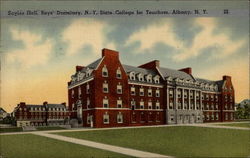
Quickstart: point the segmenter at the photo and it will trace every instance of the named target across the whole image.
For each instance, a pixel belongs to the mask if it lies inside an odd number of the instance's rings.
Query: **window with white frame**
[[[90,108],[90,100],[91,99],[87,98],[87,108]]]
[[[131,101],[131,109],[134,110],[135,110],[136,104],[135,100],[133,98]]]
[[[86,94],[89,94],[90,90],[90,87],[88,82],[86,85]]]
[[[173,122],[174,122],[174,115],[170,115],[170,121]]]
[[[158,75],[154,77],[154,82],[157,84],[161,83],[160,82],[160,77]]]
[[[206,104],[206,109],[209,110],[209,103]]]
[[[78,90],[78,98],[81,98],[81,87],[79,85]]]
[[[214,120],[214,114],[211,115],[211,120]]]
[[[171,100],[169,104],[169,109],[173,109],[173,102]]]
[[[117,84],[117,94],[122,94],[122,85],[120,85],[120,81],[118,86]]]
[[[178,89],[177,92],[178,98],[181,98],[181,89]]]
[[[87,118],[87,124],[90,124],[91,122],[91,117],[88,113]]]
[[[143,75],[141,74],[142,73],[138,74],[138,77],[139,81],[144,81]]]
[[[130,72],[129,76],[130,78],[130,80],[135,80],[135,73],[134,72]]]
[[[149,101],[148,104],[148,109],[152,109],[152,101]]]
[[[140,109],[144,109],[144,101],[142,99],[140,102]]]
[[[196,99],[200,99],[199,98],[200,93],[198,92],[196,92]]]
[[[188,105],[186,100],[184,103],[184,109],[187,109]]]
[[[148,90],[148,96],[151,97],[152,97],[152,89],[150,87]]]
[[[74,89],[72,89],[71,93],[71,97],[74,98]]]
[[[156,93],[156,97],[160,97],[160,90],[158,88],[155,93]]]
[[[119,66],[116,72],[116,76],[119,80],[120,79],[122,78],[122,74]]]
[[[123,123],[123,116],[121,112],[119,112],[117,116],[117,123]]]
[[[173,98],[173,89],[169,89],[169,97],[172,98]]]
[[[105,124],[109,124],[109,115],[106,111],[105,114],[103,116],[103,123]]]
[[[160,103],[157,99],[156,105],[156,109],[160,109]]]
[[[219,118],[218,113],[216,113],[215,116],[215,120],[218,120]]]
[[[135,87],[131,87],[130,89],[131,91],[131,95],[135,95],[136,94],[135,91]]]
[[[140,96],[144,96],[144,88],[142,86],[139,90],[139,92]]]
[[[200,104],[197,100],[196,105],[196,109],[199,110],[200,108]]]
[[[225,120],[228,120],[228,113],[225,113]]]
[[[181,109],[182,104],[181,101],[178,101],[178,109]]]
[[[190,91],[190,98],[193,99],[193,91]]]
[[[206,115],[206,120],[207,120],[211,119],[209,118],[209,114]]]
[[[206,100],[209,100],[209,96],[210,95],[206,94]]]
[[[119,98],[117,101],[117,106],[118,108],[122,108],[122,101],[120,97]]]
[[[104,77],[108,77],[108,70],[105,64],[104,67],[102,69],[102,76]]]
[[[216,102],[215,106],[215,109],[218,110],[218,104]]]
[[[103,84],[103,91],[104,93],[108,93],[109,89],[108,88],[108,84],[106,80]]]
[[[211,110],[214,110],[214,105],[215,104],[211,103]]]
[[[204,94],[202,94],[202,100],[204,100]]]
[[[153,75],[149,74],[146,76],[147,82],[150,82],[151,84],[152,80],[152,76]]]
[[[233,120],[233,113],[230,113],[230,119]]]
[[[109,106],[109,101],[106,95],[105,98],[103,100],[103,106],[104,108],[108,108]]]
[[[227,110],[228,109],[228,105],[226,103],[225,105],[225,109]]]

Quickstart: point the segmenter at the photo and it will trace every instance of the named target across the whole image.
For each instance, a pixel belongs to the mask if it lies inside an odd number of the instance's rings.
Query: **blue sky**
[[[120,52],[121,63],[137,66],[149,61],[157,59],[161,61],[161,66],[175,69],[179,69],[185,67],[192,67],[194,76],[215,80],[220,80],[223,75],[231,75],[236,89],[236,102],[249,97],[249,23],[248,16],[238,16],[186,17],[187,16],[169,17],[150,16],[134,17],[119,16],[109,17],[59,17],[55,18],[47,17],[31,18],[23,17],[19,18],[9,17],[2,18],[1,31],[1,65],[2,69],[1,76],[1,104],[6,110],[11,111],[14,106],[21,101],[39,104],[45,101],[58,103],[67,101],[67,83],[70,79],[70,75],[74,73],[75,65],[87,65],[94,60],[100,57],[102,48],[107,48],[114,49]],[[54,8],[65,9],[65,8],[74,10],[87,8],[115,9],[120,8],[131,9],[143,9],[147,8],[154,9],[166,9],[179,7],[180,3],[168,2],[162,2],[154,3],[149,1],[145,3],[113,2],[102,3],[92,2],[75,2],[70,5],[59,2],[27,2],[19,5],[6,2],[4,11],[11,9],[43,8],[48,9]],[[211,10],[219,10],[225,8],[220,6],[223,2],[217,2],[218,4],[207,3],[206,5],[189,3],[184,2],[188,4],[182,4],[181,8],[187,8],[206,7]],[[229,1],[226,7],[232,9],[246,9],[246,2],[236,3]]]

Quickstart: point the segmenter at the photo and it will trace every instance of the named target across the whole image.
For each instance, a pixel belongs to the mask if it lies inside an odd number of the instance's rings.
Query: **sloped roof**
[[[206,80],[208,79],[195,78],[198,82],[207,83],[212,84],[216,84],[216,81]]]
[[[137,73],[141,73],[145,75],[148,74],[150,74],[154,76],[158,74],[155,72],[155,71],[147,69],[135,67],[136,66],[124,65],[123,66],[123,67],[127,73],[132,72],[132,71],[136,73],[137,75]]]
[[[6,113],[6,112],[1,106],[0,108],[0,112],[2,112]]]
[[[102,59],[103,58],[100,58],[98,59],[87,66],[85,66],[93,69],[96,69],[97,67],[100,63]]]
[[[161,74],[162,74],[164,78],[168,77],[177,78],[189,80],[194,80],[194,78],[190,75],[182,71],[175,70],[167,68],[164,68],[160,67],[159,70]]]
[[[47,107],[52,108],[65,108],[67,107],[62,104],[47,104]]]

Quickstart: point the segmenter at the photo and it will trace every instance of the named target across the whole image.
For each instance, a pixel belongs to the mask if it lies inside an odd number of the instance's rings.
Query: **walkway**
[[[132,149],[121,147],[111,145],[100,143],[95,142],[86,140],[73,138],[69,137],[52,134],[51,134],[44,132],[34,132],[33,134],[59,140],[68,142],[72,143],[86,146],[100,149],[118,153],[135,157],[152,158],[166,158],[170,156],[161,155],[159,154],[142,151]]]

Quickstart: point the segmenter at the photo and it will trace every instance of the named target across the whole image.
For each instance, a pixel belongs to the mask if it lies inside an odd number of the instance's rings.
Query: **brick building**
[[[231,121],[234,120],[234,89],[231,81],[231,77],[227,76],[223,76],[222,80],[218,81],[212,81],[198,78],[193,76],[191,67],[178,70],[174,70],[161,67],[159,61],[155,60],[137,67],[121,64],[119,57],[119,52],[107,49],[103,49],[101,58],[86,66],[76,66],[76,72],[68,83],[68,97],[70,116],[73,119],[77,119],[80,124],[85,127],[104,127],[127,126],[150,125],[167,124],[190,123],[215,122]]]
[[[24,101],[17,105],[17,106],[14,110],[14,117],[16,118],[16,122],[18,127],[27,126],[38,126],[57,125],[63,125],[68,117],[68,111],[66,107],[66,103],[58,104],[49,104],[46,102],[43,103],[43,105],[33,105],[27,104]]]

